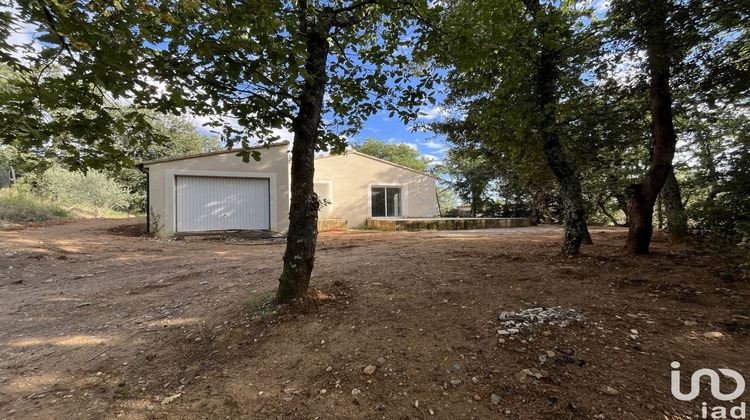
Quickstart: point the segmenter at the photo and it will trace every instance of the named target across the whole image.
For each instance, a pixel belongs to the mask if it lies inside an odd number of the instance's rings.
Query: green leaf
[[[181,396],[181,393],[178,393],[164,398],[161,402],[162,405],[165,405],[170,403]]]

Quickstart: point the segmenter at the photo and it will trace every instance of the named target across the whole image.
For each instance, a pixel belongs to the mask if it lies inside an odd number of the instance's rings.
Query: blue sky
[[[353,141],[360,142],[369,137],[393,143],[399,142],[407,144],[419,151],[421,154],[436,161],[441,160],[445,155],[445,151],[448,146],[442,137],[436,137],[434,133],[417,130],[412,130],[413,124],[405,125],[397,118],[389,118],[386,112],[380,112],[369,119],[365,124],[362,131],[358,135],[353,137]],[[420,122],[430,122],[440,118],[442,110],[439,106],[422,107]]]

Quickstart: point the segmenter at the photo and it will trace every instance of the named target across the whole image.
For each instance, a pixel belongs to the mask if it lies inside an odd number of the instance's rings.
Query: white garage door
[[[268,179],[248,178],[233,178],[178,176],[176,180],[176,216],[178,232],[191,232],[217,230],[242,229],[270,229],[270,192]]]

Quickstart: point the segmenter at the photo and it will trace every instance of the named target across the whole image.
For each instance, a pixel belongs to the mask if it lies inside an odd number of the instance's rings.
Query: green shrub
[[[471,213],[469,212],[460,210],[455,208],[452,208],[447,210],[443,210],[441,214],[442,217],[461,217],[468,218],[473,217]]]
[[[69,217],[68,213],[51,201],[38,196],[29,191],[25,191],[14,187],[0,190],[0,220],[14,223],[29,222],[41,222],[53,219]]]
[[[90,170],[85,174],[81,172],[72,172],[59,167],[52,167],[42,175],[38,185],[41,193],[55,199],[61,204],[67,206],[78,206],[86,208],[117,210],[124,210],[128,208],[133,196],[120,184],[99,170]]]

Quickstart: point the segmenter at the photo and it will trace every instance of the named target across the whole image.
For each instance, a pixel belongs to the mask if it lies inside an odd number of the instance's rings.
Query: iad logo
[[[671,373],[671,391],[673,396],[679,400],[684,401],[691,401],[699,395],[701,378],[705,376],[709,378],[710,382],[711,393],[717,400],[724,401],[734,400],[743,395],[745,388],[745,382],[743,377],[736,371],[729,369],[718,369],[723,375],[733,379],[736,384],[735,390],[728,394],[723,394],[720,389],[721,379],[716,371],[709,369],[699,369],[692,374],[690,382],[690,391],[686,394],[681,392],[680,381],[681,374],[679,370],[680,366],[679,362],[675,361],[670,364],[673,369]],[[746,418],[746,408],[743,401],[740,406],[731,407],[729,411],[724,407],[720,406],[711,408],[711,419],[726,419],[728,413],[732,418],[741,419]],[[708,418],[709,410],[705,401],[702,405],[702,418]]]
[[[736,399],[744,393],[745,387],[745,382],[743,377],[736,371],[729,369],[718,369],[723,375],[733,378],[737,385],[735,391],[729,394],[723,394],[720,390],[720,378],[716,371],[709,369],[700,369],[694,372],[691,378],[690,388],[690,392],[686,394],[682,393],[680,387],[680,371],[675,370],[680,368],[680,363],[676,361],[671,363],[671,368],[676,369],[671,372],[671,391],[674,397],[682,401],[690,401],[696,398],[700,392],[700,381],[701,377],[705,376],[709,377],[711,386],[711,392],[714,398],[723,401],[728,401]]]

